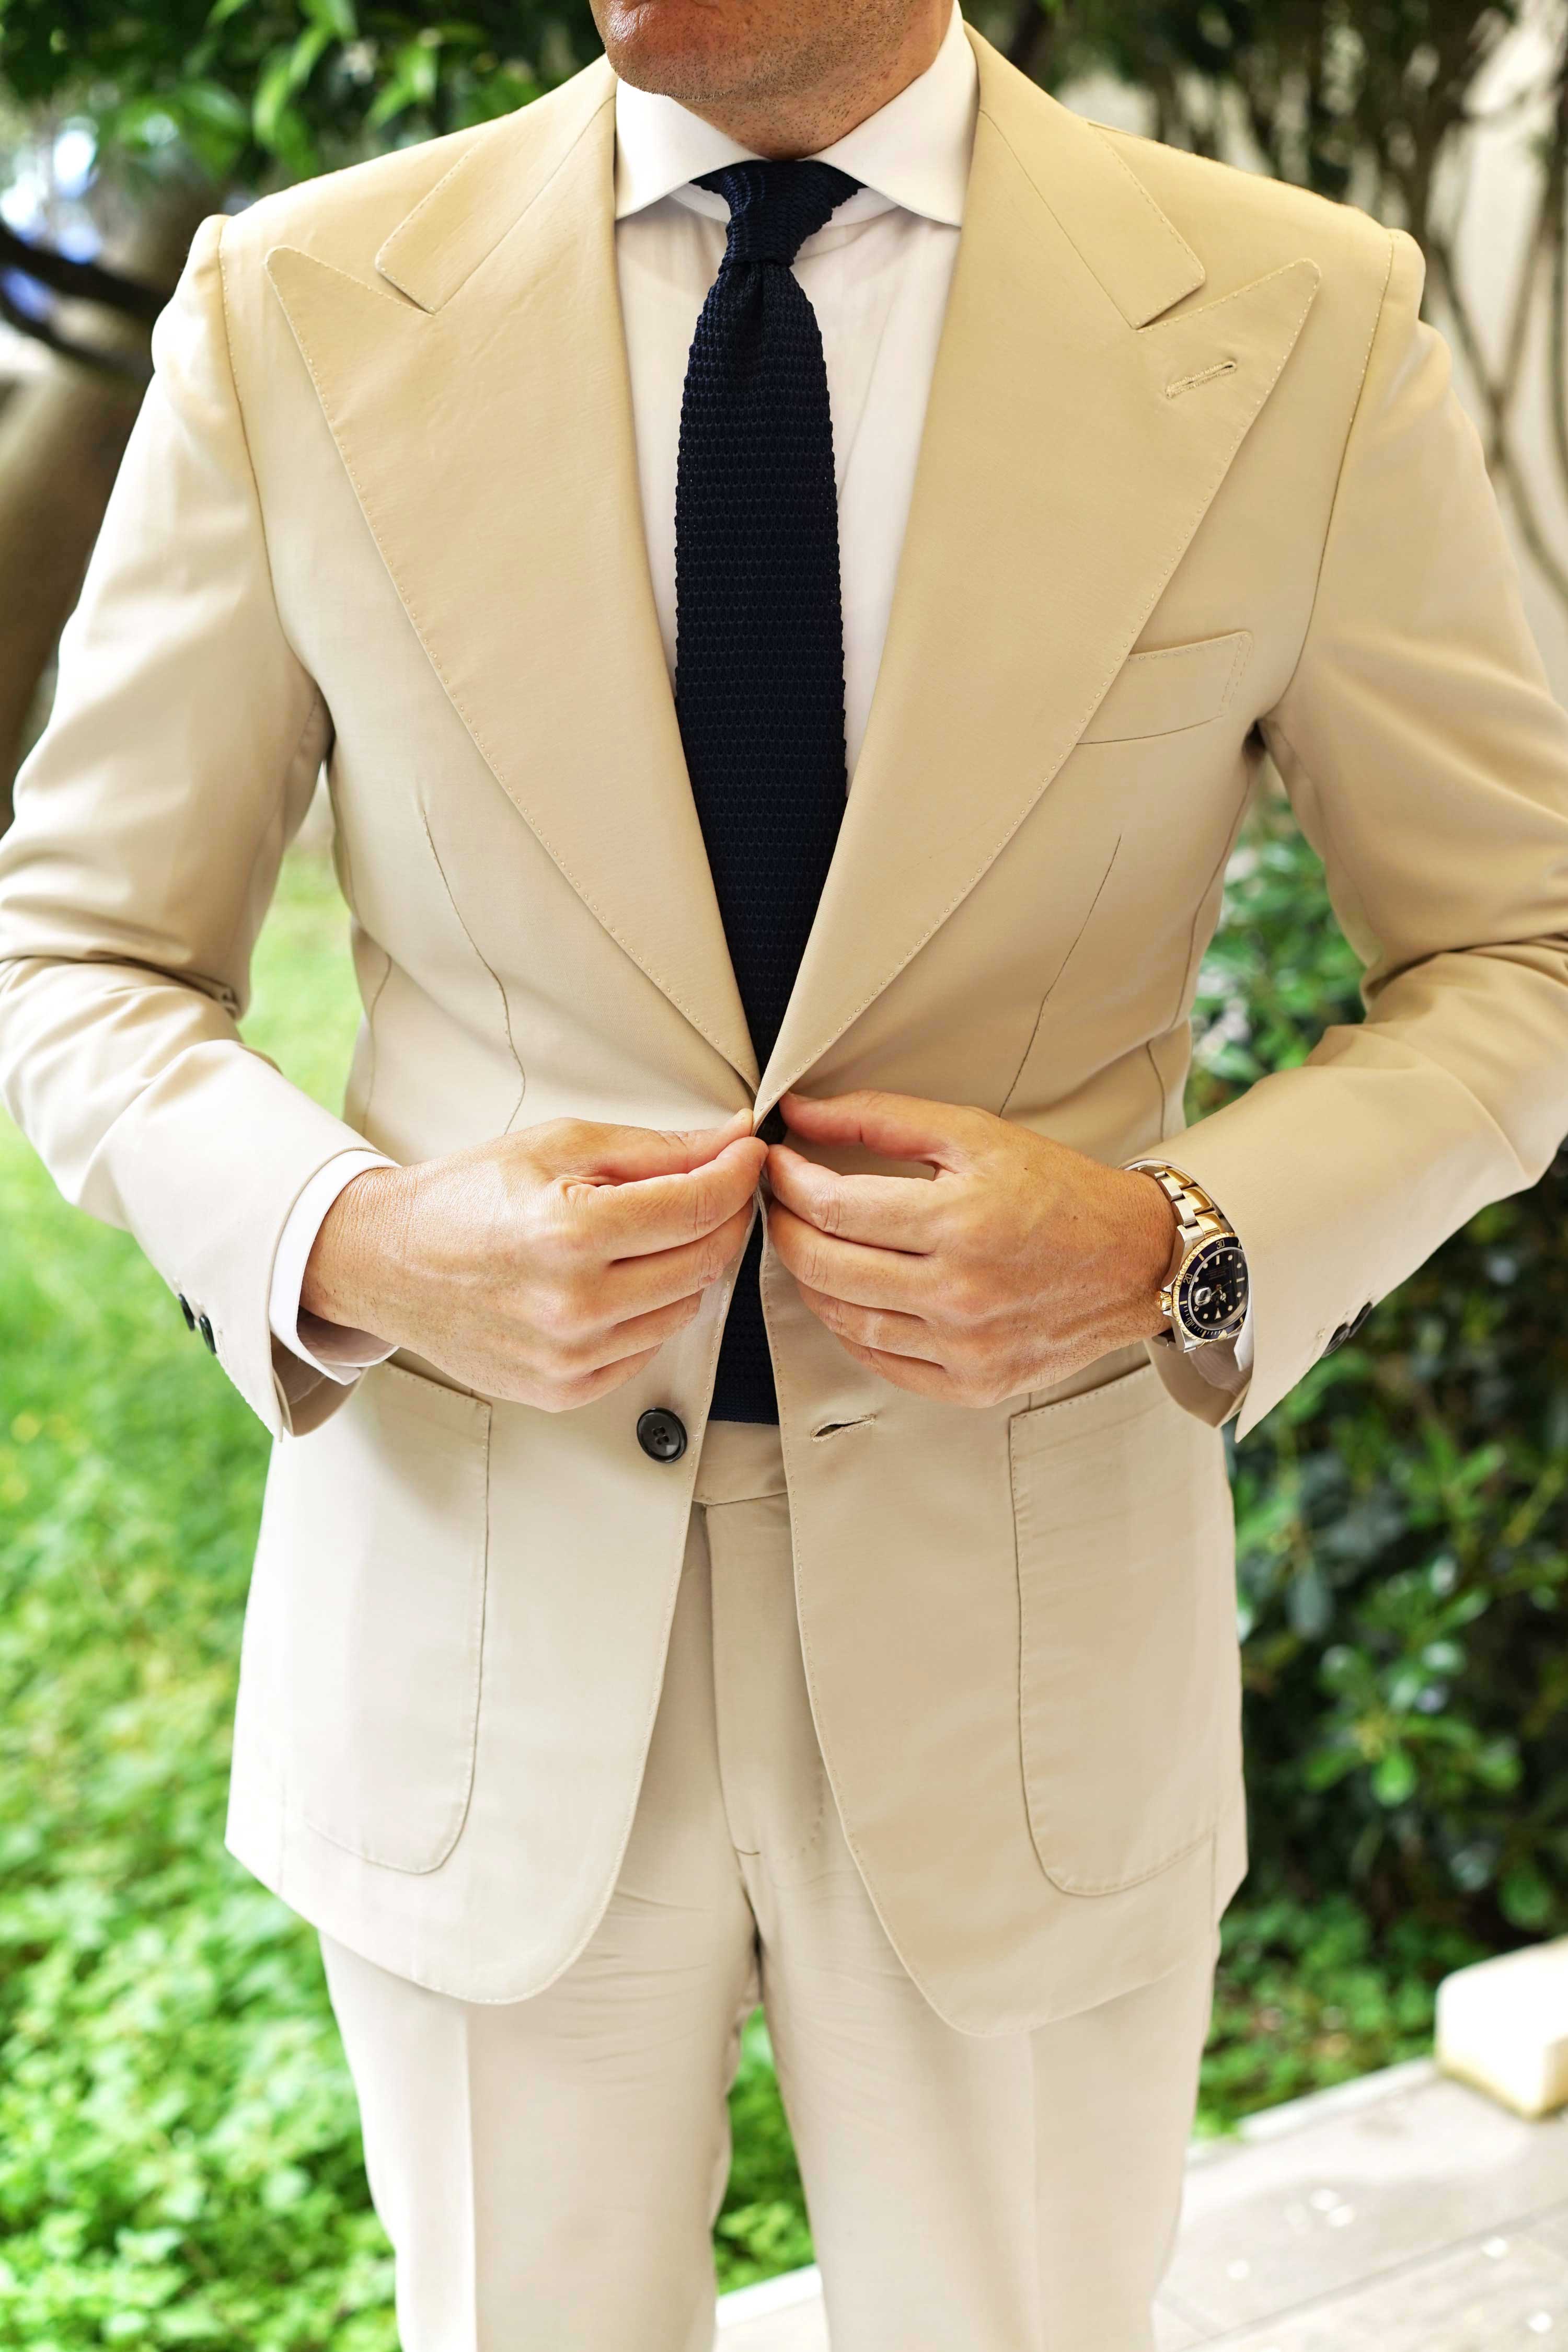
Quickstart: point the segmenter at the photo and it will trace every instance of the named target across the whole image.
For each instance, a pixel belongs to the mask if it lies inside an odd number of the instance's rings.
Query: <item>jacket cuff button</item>
[[[1369,1301],[1335,1329],[1323,1349],[1325,1355],[1332,1351],[1357,1335],[1371,1311],[1373,1302]]]
[[[194,1333],[196,1328],[196,1319],[195,1315],[186,1297],[182,1293],[177,1293],[177,1303],[184,1318],[187,1329]]]
[[[216,1356],[217,1351],[212,1326],[207,1316],[204,1312],[197,1319],[197,1328],[208,1350]]]

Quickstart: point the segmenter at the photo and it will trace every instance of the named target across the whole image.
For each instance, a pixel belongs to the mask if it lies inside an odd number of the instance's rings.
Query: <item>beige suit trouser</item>
[[[1212,1989],[1214,1938],[1165,1978],[1033,2032],[970,2037],[938,2019],[889,1945],[847,1845],[814,1734],[795,1620],[788,1513],[776,1431],[720,1423],[706,1436],[659,1710],[629,1846],[608,1911],[583,1954],[548,1990],[515,2004],[470,2004],[405,1982],[323,1937],[329,1987],[360,2098],[371,2190],[395,2247],[403,2352],[707,2352],[713,2336],[712,2220],[725,2184],[730,2149],[725,2101],[744,2017],[762,1999],[805,2181],[834,2352],[1150,2352],[1150,2301],[1171,2250]]]

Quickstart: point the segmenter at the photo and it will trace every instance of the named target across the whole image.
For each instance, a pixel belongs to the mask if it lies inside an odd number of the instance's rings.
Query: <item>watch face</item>
[[[1199,1339],[1212,1337],[1238,1322],[1245,1311],[1247,1295],[1247,1276],[1245,1257],[1239,1244],[1230,1235],[1220,1235],[1202,1244],[1190,1260],[1178,1283],[1175,1304],[1183,1326],[1190,1336]]]

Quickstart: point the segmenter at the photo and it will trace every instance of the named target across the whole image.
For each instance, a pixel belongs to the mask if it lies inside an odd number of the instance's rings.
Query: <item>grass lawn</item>
[[[241,1614],[268,1443],[130,1241],[63,1207],[22,1139],[0,1119],[0,2347],[54,2352],[119,2343],[296,2352],[394,2352],[390,2260],[363,2186],[355,2117],[310,1932],[247,1877],[221,1848],[229,1719]],[[1203,2126],[1425,2048],[1430,2027],[1429,1952],[1373,1945],[1352,1904],[1234,1910],[1205,2084]],[[294,856],[258,955],[257,1006],[247,1033],[321,1099],[336,1102],[355,1019],[339,898],[324,860]],[[731,2285],[810,2259],[796,2179],[760,2023],[753,2021],[733,2098],[737,2158],[717,2242],[721,2282]]]

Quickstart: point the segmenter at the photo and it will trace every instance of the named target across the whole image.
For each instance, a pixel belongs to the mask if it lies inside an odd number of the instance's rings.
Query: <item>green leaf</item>
[[[1552,1920],[1558,1906],[1553,1892],[1542,1872],[1531,1863],[1520,1863],[1503,1874],[1498,1891],[1500,1908],[1512,1925],[1529,1930],[1543,1928]]]
[[[1301,1768],[1305,1785],[1314,1790],[1326,1789],[1342,1780],[1359,1767],[1363,1759],[1358,1750],[1348,1745],[1316,1749],[1308,1756]]]
[[[211,181],[219,185],[230,178],[251,137],[249,112],[232,93],[218,84],[193,82],[182,84],[171,94],[170,104],[186,148]]]
[[[272,55],[259,78],[252,107],[251,120],[254,134],[260,145],[275,152],[279,143],[280,119],[292,93],[292,50],[280,50]]]
[[[1503,1792],[1516,1789],[1522,1772],[1517,1744],[1510,1738],[1501,1738],[1489,1741],[1482,1746],[1475,1760],[1477,1778],[1489,1789]]]
[[[357,37],[358,26],[353,0],[301,0],[304,13],[333,39],[346,43]]]
[[[374,131],[383,129],[413,103],[413,93],[402,77],[395,76],[382,88],[367,111],[365,119],[367,129]]]
[[[1373,1793],[1381,1804],[1391,1807],[1405,1803],[1415,1790],[1417,1779],[1415,1764],[1407,1750],[1400,1747],[1393,1747],[1385,1753],[1376,1766],[1372,1777]]]
[[[405,93],[405,103],[427,105],[435,98],[438,79],[438,55],[437,45],[422,40],[407,42],[395,54],[395,86]]]
[[[310,128],[293,102],[295,92],[304,84],[331,37],[321,26],[312,26],[287,49],[273,52],[259,80],[252,110],[252,128],[258,145],[279,157],[296,177],[307,176],[312,168],[314,160]]]
[[[247,109],[232,90],[213,80],[184,82],[175,88],[172,98],[181,112],[207,130],[231,134],[242,140],[249,134],[250,118]]]
[[[412,107],[427,107],[437,95],[439,69],[437,49],[432,43],[418,39],[404,44],[395,53],[392,75],[367,112],[366,127],[378,130]]]
[[[330,26],[316,22],[297,38],[289,54],[289,88],[290,92],[296,92],[304,87],[320,59],[335,37]]]

